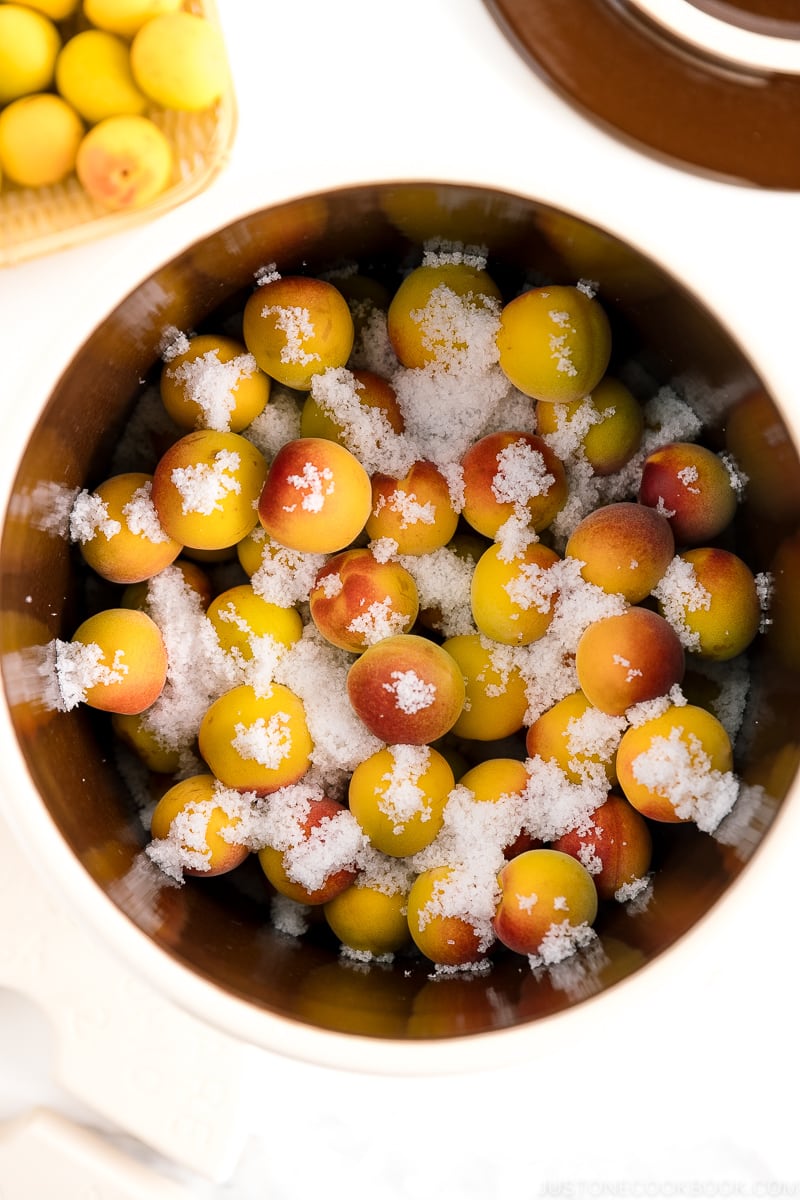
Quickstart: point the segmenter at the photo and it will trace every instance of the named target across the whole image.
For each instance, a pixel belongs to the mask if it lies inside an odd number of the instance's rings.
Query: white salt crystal
[[[522,437],[500,450],[497,459],[497,468],[492,481],[491,490],[499,504],[505,503],[525,505],[533,498],[546,494],[555,482],[555,477],[547,470],[542,453],[533,447]]]
[[[68,711],[85,701],[88,689],[98,685],[109,685],[122,682],[128,673],[124,650],[116,649],[111,665],[105,662],[105,652],[97,643],[65,642],[55,639],[55,670],[60,692],[62,711]]]
[[[651,877],[649,873],[621,885],[614,893],[614,898],[619,902],[624,903],[635,899],[644,893],[651,885]]]
[[[429,707],[435,702],[437,689],[435,685],[420,678],[412,669],[404,671],[394,671],[390,673],[391,683],[382,683],[382,689],[394,695],[394,703],[399,710],[408,715],[413,715]]]
[[[297,902],[286,896],[276,893],[270,900],[270,915],[272,924],[279,933],[295,938],[299,938],[306,934],[309,928],[309,918],[312,911],[312,907]]]
[[[371,306],[365,318],[360,321],[349,363],[355,368],[369,370],[383,378],[391,379],[400,366],[388,335],[387,314],[381,310]]]
[[[117,520],[110,518],[106,502],[95,493],[83,489],[75,496],[70,516],[69,530],[71,541],[83,544],[91,541],[100,533],[109,540],[121,532],[121,525]]]
[[[396,489],[387,496],[381,493],[374,509],[374,515],[378,515],[386,508],[400,517],[400,529],[403,530],[417,524],[434,525],[436,516],[436,506],[431,502],[420,503],[417,498],[416,493]]]
[[[351,656],[327,643],[310,623],[305,627],[301,638],[279,664],[276,673],[276,680],[290,688],[303,701],[307,724],[313,745],[311,755],[312,777],[324,779],[330,793],[341,790],[357,765],[382,748],[383,743],[367,730],[348,703],[340,703],[347,693],[347,676],[352,660]]]
[[[371,646],[387,637],[405,632],[407,625],[407,618],[405,614],[394,609],[391,597],[387,595],[383,601],[375,601],[363,610],[347,624],[347,630],[362,636],[365,646]]]
[[[400,834],[404,831],[408,821],[416,817],[424,823],[432,818],[431,798],[419,782],[430,765],[430,750],[428,746],[419,746],[399,744],[388,747],[392,762],[391,768],[381,776],[381,786],[377,808],[391,821],[394,834]]]
[[[182,750],[192,746],[202,719],[211,703],[238,682],[236,665],[220,646],[215,629],[205,614],[201,597],[187,584],[181,571],[174,565],[157,574],[148,583],[147,610],[160,629],[167,653],[167,679],[161,695],[142,717],[142,723],[166,748]]]
[[[526,761],[527,779],[524,797],[524,829],[534,837],[549,843],[572,831],[591,832],[593,812],[607,799],[608,782],[603,769],[592,774],[587,763],[584,777],[578,782],[571,781],[555,761],[543,759],[538,755]]]
[[[342,431],[341,438],[347,449],[357,457],[369,475],[379,472],[394,477],[403,477],[418,458],[417,448],[406,433],[396,433],[381,407],[370,407],[359,400],[359,393],[365,388],[347,368],[329,368],[312,379],[311,394],[320,409],[338,424]]]
[[[732,454],[727,451],[722,451],[719,456],[725,467],[728,472],[731,486],[740,502],[743,498],[747,489],[748,477],[741,468]]]
[[[650,720],[663,715],[672,706],[681,707],[687,703],[679,684],[674,684],[667,694],[646,701],[642,701],[630,707],[625,713],[625,719],[633,727],[639,726]]]
[[[286,477],[286,482],[301,494],[300,505],[303,511],[315,513],[322,511],[326,498],[335,492],[335,479],[332,470],[326,466],[321,469],[308,460],[303,466],[301,474],[292,473]],[[290,505],[283,505],[283,511],[293,512],[297,506],[297,502]]]
[[[421,610],[434,610],[441,615],[436,617],[435,626],[446,638],[475,632],[472,614],[470,589],[474,563],[469,559],[463,558],[449,547],[442,547],[426,555],[414,556],[398,556],[397,560],[409,573],[416,583]]]
[[[683,739],[683,727],[675,726],[668,737],[656,736],[652,738],[650,747],[632,761],[632,772],[638,783],[656,793],[668,798],[678,818],[694,821],[703,832],[712,832],[733,806],[738,794],[739,782],[733,772],[722,772],[711,767],[711,762],[698,738],[691,732]]]
[[[15,490],[8,502],[9,516],[15,520],[30,525],[34,528],[60,538],[70,537],[70,522],[76,499],[80,494],[80,488],[68,488],[53,481],[38,481],[31,487],[24,486]]]
[[[256,283],[259,287],[269,283],[278,281],[282,277],[275,262],[271,262],[256,269],[254,273],[254,278]]]
[[[222,511],[224,498],[231,493],[237,494],[241,492],[241,485],[236,475],[241,463],[240,455],[236,451],[220,450],[215,454],[212,464],[201,463],[173,468],[170,478],[181,498],[183,515],[193,512],[208,515],[215,511]]]
[[[266,722],[262,716],[249,726],[239,722],[234,726],[234,736],[231,741],[232,748],[242,759],[254,761],[267,769],[276,770],[282,761],[290,755],[292,747],[291,720],[290,715],[282,711],[274,714]]]
[[[159,517],[151,498],[152,484],[150,480],[146,480],[144,484],[135,490],[127,504],[122,509],[122,514],[126,520],[127,526],[130,532],[142,536],[155,545],[169,540],[169,536],[162,527]]]
[[[230,419],[236,403],[235,392],[242,380],[251,378],[258,369],[255,358],[249,353],[241,354],[226,362],[220,361],[218,349],[214,348],[192,360],[187,360],[175,366],[167,368],[166,375],[177,383],[184,385],[184,392],[187,398],[195,403],[201,410],[203,428],[227,432],[230,428]]]
[[[264,531],[256,529],[253,536],[264,543],[261,563],[249,580],[254,592],[267,602],[286,608],[290,608],[307,600],[315,585],[317,574],[325,562],[325,556],[292,550],[269,541]]]
[[[485,270],[488,258],[488,247],[484,245],[471,245],[460,242],[442,238],[430,238],[423,243],[423,249],[422,266],[465,265],[479,271]]]
[[[575,926],[567,920],[559,923],[555,922],[551,924],[541,942],[538,954],[528,956],[531,969],[541,966],[551,966],[559,963],[590,945],[597,937],[595,930],[585,922]]]
[[[270,400],[266,407],[248,426],[245,435],[265,457],[268,461],[272,460],[283,445],[300,437],[300,410],[294,395],[280,384],[273,383],[270,392]]]
[[[574,332],[574,328],[570,323],[569,312],[557,310],[549,310],[548,315],[551,321],[564,332],[552,333],[549,337],[550,358],[555,362],[557,371],[570,377],[577,376],[577,370],[572,358],[572,349],[569,343],[569,333]]]
[[[275,327],[284,333],[285,341],[280,353],[281,363],[306,366],[315,361],[320,361],[320,354],[307,351],[304,347],[306,339],[315,337],[315,329],[308,310],[301,306],[265,305],[261,310],[261,316],[265,318],[275,316]]]
[[[388,537],[383,537],[369,542],[369,549],[378,563],[386,563],[396,556],[399,547],[396,540]]]
[[[571,717],[567,724],[566,735],[567,750],[571,757],[568,763],[569,769],[583,775],[587,769],[586,757],[595,757],[602,763],[611,762],[627,724],[626,718],[607,714],[590,706],[581,716]]]
[[[652,590],[652,594],[660,603],[663,615],[670,624],[684,647],[695,651],[700,645],[700,635],[687,624],[686,613],[710,610],[712,596],[698,580],[694,564],[676,555],[671,561],[660,581]]]
[[[165,363],[170,362],[176,357],[187,352],[190,348],[190,340],[186,333],[173,326],[166,326],[162,332],[158,347],[159,355]]]

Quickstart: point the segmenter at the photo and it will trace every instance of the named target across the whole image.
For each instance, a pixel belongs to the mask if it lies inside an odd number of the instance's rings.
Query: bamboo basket
[[[163,131],[173,146],[175,161],[172,182],[159,196],[143,207],[127,211],[110,211],[88,196],[73,173],[57,185],[39,188],[19,187],[4,179],[0,188],[0,266],[10,265],[60,250],[149,221],[189,199],[203,190],[224,166],[234,139],[237,116],[234,92],[230,84],[215,106],[201,112],[186,112],[153,108],[146,113]],[[183,7],[204,17],[219,27],[218,15],[212,0],[192,0]]]

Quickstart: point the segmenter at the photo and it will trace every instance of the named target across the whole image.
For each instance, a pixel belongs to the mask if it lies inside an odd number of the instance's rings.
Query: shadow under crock
[[[586,222],[528,199],[489,189],[422,183],[364,186],[304,198],[246,216],[191,247],[131,292],[79,348],[50,397],[21,459],[2,535],[0,598],[4,682],[15,731],[33,783],[68,847],[96,883],[169,956],[235,997],[294,1021],[366,1037],[401,1039],[454,1038],[528,1023],[598,995],[663,952],[719,902],[767,831],[793,779],[800,739],[800,640],[787,616],[800,596],[800,472],[792,439],[746,355],[696,297],[641,254]],[[149,867],[141,852],[147,839],[134,802],[117,768],[106,717],[83,708],[65,714],[48,707],[39,671],[48,641],[71,637],[85,602],[85,575],[58,514],[76,490],[99,482],[145,380],[158,378],[160,341],[166,326],[193,331],[232,311],[252,289],[255,271],[274,262],[282,273],[318,274],[346,261],[357,261],[365,272],[418,261],[421,240],[436,236],[489,247],[489,269],[510,296],[531,269],[555,282],[596,281],[614,330],[614,363],[636,363],[656,386],[673,382],[710,404],[709,444],[722,449],[735,434],[752,485],[737,519],[737,547],[755,571],[775,569],[775,618],[752,655],[751,699],[736,749],[736,769],[757,801],[741,815],[733,845],[678,824],[655,829],[655,880],[647,904],[602,905],[597,927],[603,954],[586,957],[569,971],[533,975],[525,959],[499,953],[489,974],[431,979],[431,965],[416,959],[369,965],[344,960],[322,921],[301,941],[276,932],[269,923],[269,898],[255,867],[177,887]]]

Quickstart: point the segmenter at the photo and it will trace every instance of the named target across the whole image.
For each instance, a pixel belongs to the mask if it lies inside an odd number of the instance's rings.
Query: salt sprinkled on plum
[[[59,708],[63,711],[69,711],[86,701],[87,691],[98,684],[110,684],[122,681],[127,671],[121,652],[117,653],[110,667],[103,662],[104,651],[95,643],[66,642],[55,638],[55,670],[59,688]]]
[[[135,534],[140,534],[152,543],[157,544],[169,540],[168,536],[160,522],[157,512],[151,498],[152,486],[151,481],[147,480],[143,485],[135,490],[129,502],[123,507],[122,512],[126,519],[128,529]]]
[[[106,503],[98,495],[82,489],[75,498],[70,515],[69,533],[71,540],[82,544],[90,541],[99,533],[110,539],[121,531],[121,526],[119,522],[110,518]]]
[[[667,738],[661,736],[653,737],[650,749],[637,756],[632,765],[633,774],[638,783],[653,791],[668,795],[676,815],[683,820],[691,820],[704,832],[712,832],[732,809],[739,791],[739,781],[732,772],[722,772],[711,767],[711,762],[698,739],[690,734],[688,743],[681,737],[682,730],[675,728]]]
[[[225,432],[230,429],[231,414],[235,406],[234,392],[241,381],[251,377],[257,370],[256,360],[251,353],[241,354],[228,361],[220,361],[218,349],[212,349],[193,360],[187,360],[169,370],[170,378],[184,386],[186,397],[198,406],[203,416],[203,427]]]

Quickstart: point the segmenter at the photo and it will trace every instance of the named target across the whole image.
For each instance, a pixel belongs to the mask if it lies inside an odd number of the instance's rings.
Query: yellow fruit
[[[19,0],[24,7],[36,10],[54,21],[61,21],[75,13],[81,0]]]
[[[23,186],[34,187],[51,185],[60,182],[72,171],[85,129],[78,115],[68,103],[59,96],[44,93],[17,99],[0,113],[0,164],[6,177]]]
[[[222,38],[218,30],[202,17],[184,12],[176,12],[157,17],[145,24],[134,37],[131,48],[131,64],[134,77],[141,90],[157,104],[178,110],[197,111],[210,107],[222,95],[228,80],[227,62]]]
[[[88,194],[108,209],[121,210],[138,208],[150,202],[164,190],[170,181],[173,163],[172,149],[165,135],[147,117],[119,115],[107,118],[96,125],[85,135],[78,151],[76,169],[80,182]]]
[[[148,107],[148,100],[136,85],[131,71],[129,46],[121,38],[100,30],[86,30],[70,39],[62,49],[56,62],[55,81],[59,92],[87,122],[94,124],[108,117],[119,115],[143,115]]]
[[[5,104],[26,95],[46,90],[51,85],[57,56],[61,47],[61,36],[52,21],[33,9],[14,4],[1,4],[0,9],[0,104]]]
[[[163,14],[177,11],[181,8],[182,0],[84,0],[84,14],[94,27],[131,39],[145,22]]]

